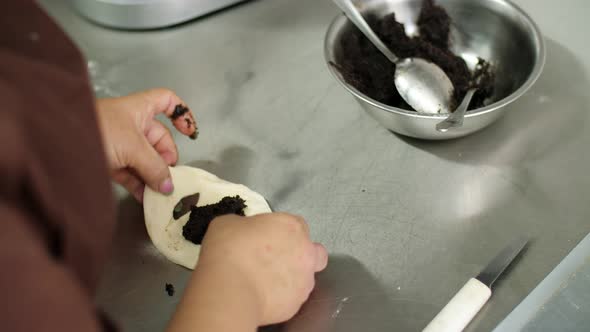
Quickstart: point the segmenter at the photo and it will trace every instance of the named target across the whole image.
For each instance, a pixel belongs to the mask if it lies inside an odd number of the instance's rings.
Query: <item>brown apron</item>
[[[89,83],[86,64],[81,53],[55,23],[32,0],[3,0],[0,14],[0,258],[0,331],[27,331],[114,331],[113,327],[101,318],[100,310],[95,307],[94,296],[110,243],[115,222],[115,205],[96,117],[94,99]]]

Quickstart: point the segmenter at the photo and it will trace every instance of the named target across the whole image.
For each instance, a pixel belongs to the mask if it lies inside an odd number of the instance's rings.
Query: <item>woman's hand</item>
[[[191,112],[174,92],[164,89],[154,89],[122,97],[97,100],[98,116],[107,157],[112,177],[117,182],[126,188],[138,201],[142,200],[145,184],[156,191],[166,194],[173,192],[173,186],[168,169],[168,165],[175,165],[178,159],[178,152],[172,136],[166,127],[154,117],[158,114],[163,112],[181,133],[195,139],[198,132],[196,123]]]
[[[322,245],[311,242],[308,226],[302,217],[282,213],[273,213],[246,218],[234,216],[225,216],[213,221],[203,242],[199,265],[203,268],[215,270],[215,266],[220,266],[220,271],[229,266],[238,274],[226,277],[234,278],[238,275],[248,282],[257,295],[256,299],[260,310],[260,325],[282,322],[292,318],[309,296],[315,285],[314,274],[324,269],[327,264],[327,251]]]
[[[284,213],[274,213],[250,217],[226,216],[215,219],[210,226],[203,242],[198,264],[168,331],[254,331],[260,326],[286,321],[294,316],[309,296],[315,285],[314,274],[326,268],[328,257],[326,250],[323,246],[310,240],[308,226],[302,218]]]

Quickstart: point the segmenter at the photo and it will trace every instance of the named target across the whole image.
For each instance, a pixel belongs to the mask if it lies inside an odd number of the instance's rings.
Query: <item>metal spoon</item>
[[[460,127],[463,125],[464,117],[473,96],[477,89],[473,88],[468,90],[466,94],[461,103],[454,112],[450,114],[447,118],[436,125],[437,131],[443,132],[447,132],[450,128]]]
[[[352,23],[392,62],[396,64],[396,69],[394,82],[397,89],[403,99],[417,112],[433,114],[446,113],[450,113],[450,107],[454,88],[452,83],[446,74],[435,64],[419,58],[407,58],[401,59],[394,55],[372,30],[355,6],[350,0],[332,0],[345,14]]]

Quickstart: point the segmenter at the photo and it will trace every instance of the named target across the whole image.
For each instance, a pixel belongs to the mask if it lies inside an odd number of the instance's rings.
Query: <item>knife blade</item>
[[[493,284],[497,279],[512,262],[517,255],[521,252],[528,242],[528,239],[524,237],[519,237],[501,251],[480,273],[476,278],[478,280],[489,288],[491,288]]]
[[[479,274],[478,276],[469,280],[461,289],[425,328],[422,332],[460,332],[466,327],[485,304],[491,296],[492,292],[491,288],[493,284],[512,262],[517,255],[521,252],[528,242],[528,239],[524,237],[519,237],[498,253]]]

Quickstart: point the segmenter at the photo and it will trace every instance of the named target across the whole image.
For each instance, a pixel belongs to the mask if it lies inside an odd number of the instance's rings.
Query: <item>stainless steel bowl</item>
[[[424,139],[439,140],[461,137],[477,131],[487,126],[499,118],[510,108],[506,107],[525,93],[534,83],[542,71],[545,61],[545,45],[540,30],[525,12],[508,0],[439,0],[435,2],[445,8],[453,21],[451,37],[454,53],[462,56],[471,68],[478,56],[490,61],[496,69],[495,92],[487,106],[469,111],[466,115],[463,127],[439,133],[435,128],[436,124],[445,119],[446,115],[427,115],[386,105],[368,97],[346,82],[336,68],[328,64],[332,74],[358,101],[367,112],[384,126],[390,130],[403,135]],[[380,18],[395,11],[397,20],[405,25],[409,34],[417,30],[416,22],[423,0],[364,0],[359,8],[363,15],[373,14]],[[341,54],[340,39],[354,28],[344,15],[338,15],[330,25],[325,38],[325,57],[327,62],[336,62],[336,56]]]

